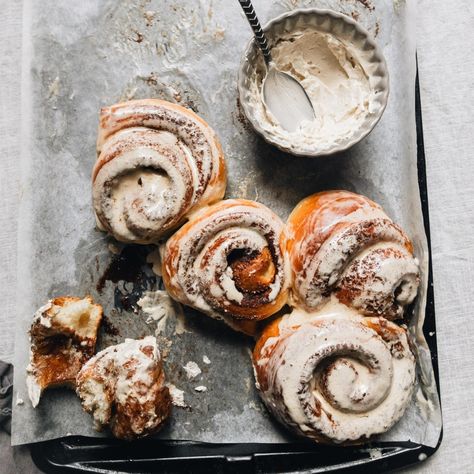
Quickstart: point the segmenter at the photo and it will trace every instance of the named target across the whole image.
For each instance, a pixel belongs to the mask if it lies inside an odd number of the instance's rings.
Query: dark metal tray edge
[[[434,454],[440,446],[443,435],[442,429],[435,448],[412,442],[373,442],[358,446],[338,447],[322,446],[304,442],[296,444],[216,444],[182,441],[144,440],[128,443],[110,439],[75,436],[57,439],[31,445],[31,456],[37,467],[47,473],[122,472],[144,473],[149,472],[173,473],[177,472],[250,473],[321,472],[385,472],[409,466],[423,461]],[[418,175],[421,203],[429,253],[429,268],[426,313],[423,331],[430,349],[437,388],[440,394],[433,283],[428,198],[419,79],[417,71],[415,91]]]

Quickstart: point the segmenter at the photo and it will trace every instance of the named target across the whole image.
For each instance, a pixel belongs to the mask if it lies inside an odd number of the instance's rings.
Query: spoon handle
[[[262,29],[253,6],[250,0],[238,0],[254,33],[257,43],[263,54],[264,59],[266,64],[269,64],[271,60],[271,56],[266,37]]]

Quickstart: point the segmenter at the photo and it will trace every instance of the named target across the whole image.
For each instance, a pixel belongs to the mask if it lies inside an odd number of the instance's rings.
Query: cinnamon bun
[[[288,282],[286,260],[281,248],[281,242],[284,224],[272,211],[257,202],[240,199],[224,200],[204,210],[188,222],[167,241],[166,245],[162,271],[165,285],[171,296],[178,301],[218,319],[223,319],[234,328],[251,334],[254,330],[255,322],[266,318],[276,313],[286,303]]]
[[[267,327],[256,345],[253,355],[254,366],[258,389],[267,407],[282,423],[301,435],[323,443],[345,443],[360,442],[390,429],[402,416],[411,399],[415,380],[415,360],[408,343],[406,330],[383,318],[361,316],[338,302],[335,307],[322,310],[317,317],[308,318],[307,314],[301,315],[297,309],[290,317],[277,319]]]
[[[382,316],[391,320],[402,318],[406,307],[413,301],[417,293],[419,282],[419,262],[413,255],[412,243],[402,229],[389,218],[380,206],[364,196],[345,191],[329,191],[315,194],[301,201],[289,216],[286,232],[286,249],[288,253],[293,276],[293,293],[297,304],[311,312],[321,307],[331,294],[335,294],[341,302],[368,316]]]
[[[103,314],[102,306],[94,304],[90,296],[83,299],[68,296],[55,298],[42,307],[35,313],[30,330],[30,363],[27,368],[27,383],[28,393],[33,406],[36,407],[44,390],[51,387],[65,386],[74,388],[77,374],[85,362],[91,358],[94,353],[97,337],[97,333]]]
[[[97,354],[84,365],[77,377],[77,393],[81,400],[84,410],[92,415],[97,430],[101,430],[108,425],[112,433],[117,438],[130,440],[147,436],[158,431],[170,415],[171,407],[171,398],[168,389],[165,385],[165,378],[160,354],[154,337],[148,336],[140,340],[126,339],[124,343],[109,347]]]
[[[214,132],[206,122],[189,109],[159,99],[146,99],[121,103],[101,109],[97,146],[98,158],[93,170],[93,204],[99,227],[108,232],[120,241],[146,244],[156,241],[176,227],[192,212],[205,205],[223,198],[226,185],[225,165],[221,146]]]

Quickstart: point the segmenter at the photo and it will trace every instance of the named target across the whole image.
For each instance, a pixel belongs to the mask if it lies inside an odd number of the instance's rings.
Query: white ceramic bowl
[[[344,43],[350,43],[360,63],[368,77],[370,86],[374,92],[371,107],[371,111],[353,132],[339,140],[321,145],[316,144],[309,146],[290,146],[277,136],[266,130],[258,118],[255,108],[255,103],[252,99],[250,89],[250,82],[261,56],[254,39],[250,40],[242,58],[238,78],[239,97],[245,115],[255,130],[268,142],[282,150],[300,156],[307,156],[311,157],[329,155],[347,150],[368,135],[380,119],[386,107],[389,91],[389,80],[387,67],[382,52],[368,32],[350,17],[331,10],[313,9],[297,9],[279,16],[267,23],[264,28],[270,47],[280,38],[286,34],[307,28],[331,34]]]

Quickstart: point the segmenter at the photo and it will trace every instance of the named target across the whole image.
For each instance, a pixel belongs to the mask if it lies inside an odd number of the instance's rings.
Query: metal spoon
[[[267,69],[267,73],[263,83],[263,98],[264,104],[285,130],[292,132],[296,130],[302,121],[313,121],[315,117],[313,106],[305,90],[298,80],[288,74],[278,70],[273,62],[266,38],[251,2],[251,0],[238,0],[254,33],[257,44],[261,50]]]

